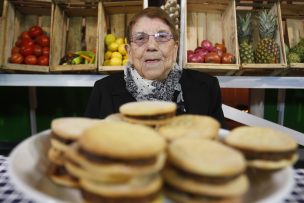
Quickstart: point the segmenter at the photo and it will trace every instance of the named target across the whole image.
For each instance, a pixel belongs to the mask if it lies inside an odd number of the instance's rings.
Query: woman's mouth
[[[146,63],[152,64],[153,63],[157,63],[161,60],[159,59],[146,59],[145,62]]]

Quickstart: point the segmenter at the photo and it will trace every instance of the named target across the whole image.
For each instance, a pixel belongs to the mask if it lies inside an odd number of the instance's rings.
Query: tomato
[[[34,45],[34,41],[32,39],[24,38],[26,39],[22,39],[22,46],[33,46]]]
[[[20,53],[20,47],[13,47],[11,51],[11,54],[18,53]]]
[[[21,47],[22,46],[22,42],[21,38],[18,38],[15,44],[16,47]]]
[[[222,53],[226,53],[227,50],[226,49],[225,45],[223,44],[216,43],[214,47],[215,49],[223,51],[222,52]]]
[[[15,53],[11,55],[10,60],[11,63],[21,64],[23,61],[24,57],[19,53]]]
[[[29,55],[25,57],[25,63],[29,65],[36,65],[37,63],[37,57],[33,55]]]
[[[208,63],[221,63],[221,59],[219,55],[218,54],[214,52],[212,52],[208,53],[205,57],[205,62]]]
[[[32,26],[31,29],[30,27],[28,32],[31,37],[34,38],[38,36],[43,34],[42,28],[41,27],[36,25],[37,26]]]
[[[223,64],[232,64],[236,63],[236,59],[234,55],[230,53],[225,53],[224,55],[223,53],[222,59],[221,59]]]
[[[49,47],[43,47],[42,50],[42,55],[49,56]]]
[[[31,46],[22,46],[20,50],[20,53],[24,56],[32,55],[34,51],[34,46],[33,45]]]
[[[41,56],[38,58],[38,63],[39,65],[48,66],[49,64],[49,60],[48,56],[43,56],[45,55]]]
[[[40,46],[45,47],[49,47],[50,42],[49,41],[49,37],[45,35],[41,35],[37,37],[37,42]]]
[[[34,45],[33,52],[34,55],[37,56],[41,56],[42,54],[42,50],[41,46],[37,45]]]
[[[25,31],[20,34],[20,38],[23,40],[24,39],[31,39],[31,38],[28,32],[26,31]]]

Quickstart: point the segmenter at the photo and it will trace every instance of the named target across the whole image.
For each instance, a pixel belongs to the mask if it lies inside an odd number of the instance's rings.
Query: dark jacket
[[[224,118],[221,106],[221,94],[219,84],[217,78],[195,70],[184,69],[180,82],[182,88],[185,108],[186,108],[187,114],[193,114],[208,115],[213,117],[219,121],[223,128],[224,124]],[[121,105],[128,102],[135,101],[135,99],[126,89],[123,72],[114,74],[99,80],[95,82],[88,104],[85,114],[86,117],[99,118],[104,118],[113,113],[117,113]]]

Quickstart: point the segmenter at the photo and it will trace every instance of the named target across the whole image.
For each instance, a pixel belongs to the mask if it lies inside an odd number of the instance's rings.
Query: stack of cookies
[[[69,175],[66,170],[64,165],[66,160],[65,157],[65,153],[71,144],[77,141],[80,136],[81,136],[83,131],[99,122],[99,120],[91,119],[87,118],[73,117],[68,117],[64,118],[58,118],[53,120],[51,124],[51,146],[48,152],[48,158],[50,161],[49,173],[48,174],[52,181],[60,185],[72,187],[77,187],[78,183],[77,179]]]
[[[242,197],[249,187],[248,180],[245,174],[246,164],[244,157],[241,153],[216,141],[194,137],[183,137],[170,142],[168,149],[168,167],[164,170],[165,190],[166,195],[175,202],[184,203],[238,203],[242,202]]]
[[[122,120],[131,123],[145,125],[154,127],[156,126],[163,125],[169,122],[176,114],[177,105],[173,102],[163,101],[142,101],[140,102],[130,102],[123,105],[119,108]]]
[[[163,167],[165,162],[165,152],[166,142],[158,133],[149,127],[122,122],[104,121],[86,130],[76,143],[67,151],[67,160],[64,165],[72,175],[78,178],[80,187],[83,197],[87,202],[122,203],[122,202],[135,203],[141,202],[150,203],[158,201],[160,197],[160,193],[162,186],[162,179],[159,173]]]
[[[207,116],[197,115],[192,115],[189,114],[185,115],[180,115],[173,118],[167,123],[164,125],[158,127],[158,131],[162,136],[166,138],[166,140],[170,142],[170,141],[186,136],[198,137],[202,138],[211,139],[217,139],[220,127],[220,125],[218,121],[211,117]]]

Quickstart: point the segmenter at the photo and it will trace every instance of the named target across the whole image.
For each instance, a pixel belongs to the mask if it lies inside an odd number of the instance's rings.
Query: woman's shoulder
[[[124,79],[124,73],[122,72],[117,72],[119,73],[114,73],[102,78],[103,79],[100,79],[95,82],[95,86],[110,86],[110,87],[114,85],[114,86],[121,85],[125,84]]]
[[[217,81],[217,78],[213,76],[206,73],[194,70],[188,69],[183,69],[182,79],[183,78],[185,80],[189,80],[195,82],[193,81],[206,82],[213,82]]]

